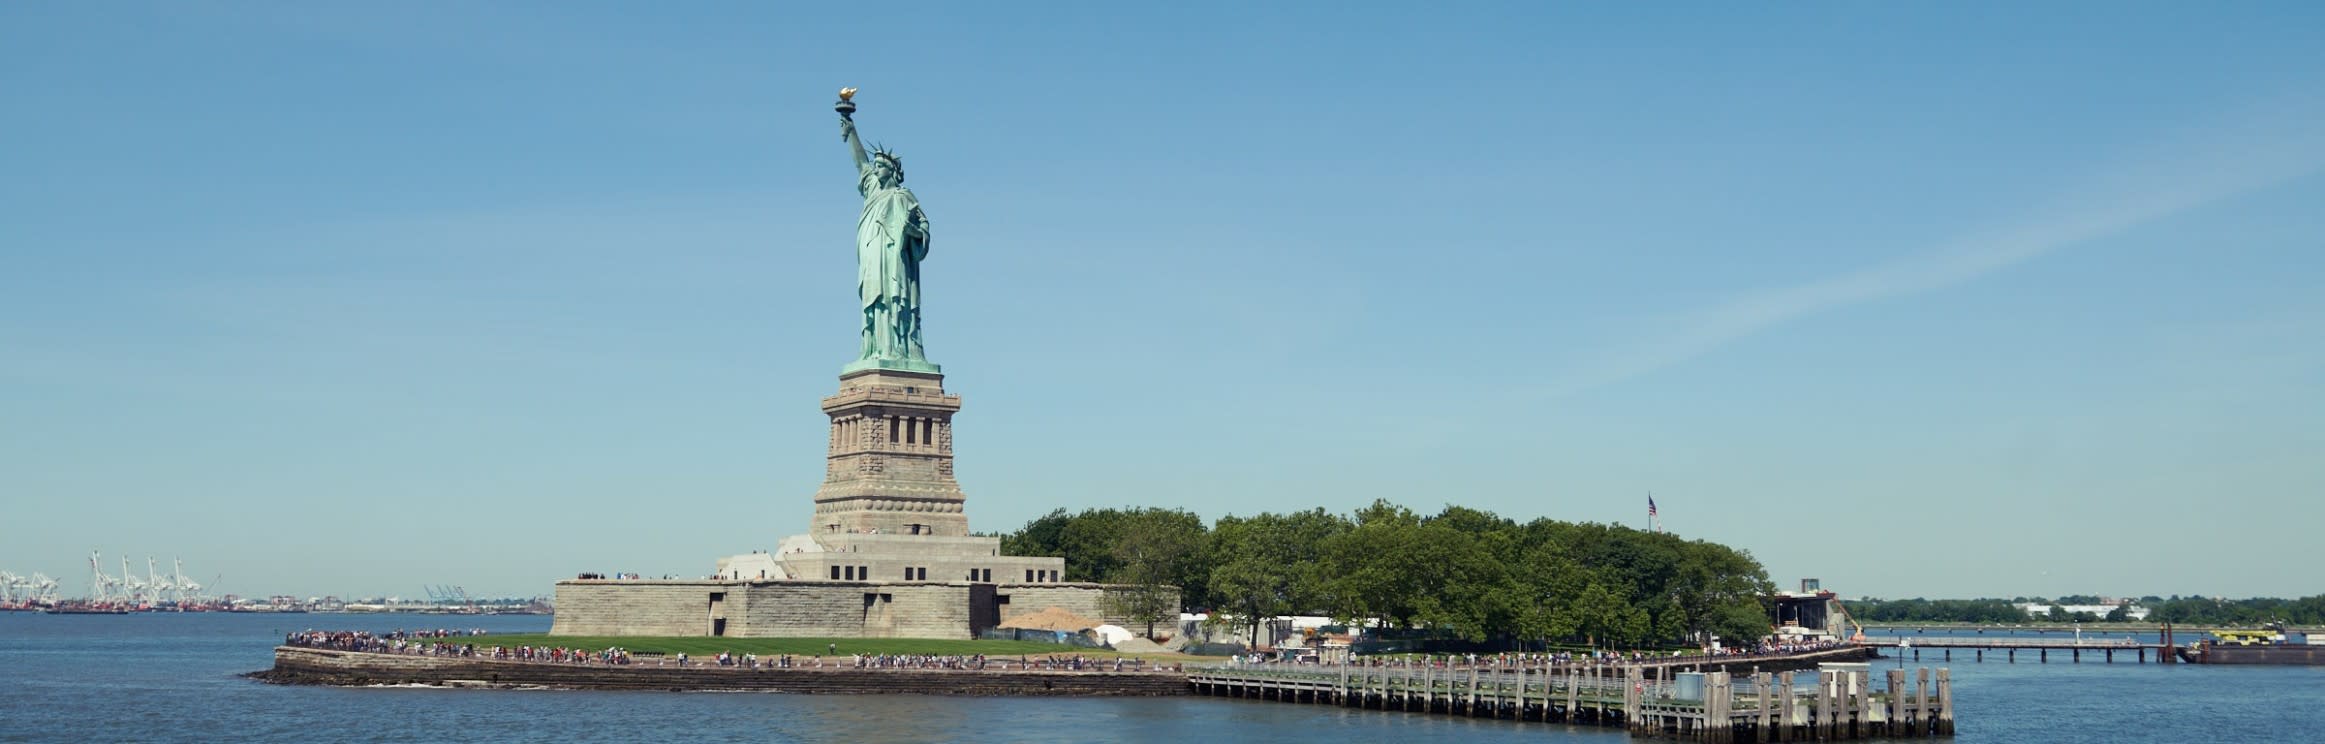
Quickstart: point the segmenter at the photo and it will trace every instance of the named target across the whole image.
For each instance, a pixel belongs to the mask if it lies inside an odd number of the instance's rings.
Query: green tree
[[[1063,534],[1066,525],[1074,518],[1063,508],[1059,508],[1032,521],[1017,531],[1001,535],[1001,549],[1005,555],[1025,556],[1064,557]]]
[[[1200,517],[1182,510],[1147,509],[1119,514],[1113,521],[1113,535],[1111,581],[1125,586],[1106,595],[1109,610],[1146,623],[1146,637],[1154,637],[1154,627],[1166,618],[1175,620],[1181,609],[1182,587],[1201,583],[1189,579],[1205,571],[1208,533]]]
[[[1321,588],[1323,546],[1349,527],[1347,521],[1318,509],[1283,515],[1264,513],[1249,518],[1223,517],[1213,526],[1208,594],[1216,602],[1214,617],[1249,629],[1251,637],[1257,640],[1259,624],[1267,618],[1315,610],[1328,604]]]
[[[1522,637],[1563,639],[1581,636],[1583,619],[1579,608],[1582,595],[1595,581],[1595,577],[1568,553],[1561,543],[1545,541],[1530,548],[1521,562],[1517,577],[1524,610],[1516,629]]]
[[[1421,577],[1411,567],[1412,545],[1419,519],[1402,507],[1383,500],[1357,512],[1352,528],[1334,536],[1323,546],[1329,577],[1325,584],[1332,615],[1345,622],[1368,619],[1399,628],[1410,628],[1417,613],[1416,599],[1423,590]]]
[[[1059,532],[1060,555],[1066,559],[1065,578],[1070,581],[1104,582],[1113,580],[1121,568],[1117,546],[1121,541],[1130,515],[1123,510],[1108,508],[1104,509],[1087,509],[1071,518]]]
[[[1611,589],[1604,583],[1594,582],[1584,588],[1571,609],[1576,619],[1576,626],[1591,645],[1613,648],[1636,643],[1644,638],[1649,630],[1649,619],[1646,612],[1627,603],[1621,590]]]
[[[1717,636],[1731,640],[1758,640],[1769,633],[1767,597],[1773,594],[1774,588],[1759,563],[1746,552],[1706,541],[1690,541],[1673,547],[1681,554],[1667,590],[1682,619],[1684,635],[1700,643],[1707,636]]]
[[[1396,559],[1402,564],[1407,584],[1416,587],[1412,600],[1414,622],[1422,626],[1436,628],[1475,642],[1513,631],[1522,612],[1515,600],[1518,590],[1507,563],[1497,557],[1496,543],[1505,537],[1499,533],[1471,534],[1446,524],[1430,522],[1411,529]]]
[[[1262,619],[1284,614],[1321,612],[1346,622],[1369,620],[1393,628],[1429,630],[1475,640],[1498,637],[1587,641],[1613,645],[1701,639],[1710,634],[1738,641],[1767,631],[1765,599],[1774,586],[1747,551],[1618,526],[1539,519],[1520,525],[1486,511],[1452,505],[1429,517],[1382,499],[1345,517],[1317,511],[1223,518],[1208,532],[1193,514],[1153,509],[1053,511],[1003,539],[1012,554],[1064,556],[1069,580],[1103,580],[1137,587],[1178,586],[1183,606],[1213,607],[1221,618],[1255,630]],[[1162,617],[1161,593],[1119,592],[1120,601],[1143,604],[1135,615]],[[1932,603],[1916,600],[1913,606],[1873,604],[1866,614],[1930,611]]]

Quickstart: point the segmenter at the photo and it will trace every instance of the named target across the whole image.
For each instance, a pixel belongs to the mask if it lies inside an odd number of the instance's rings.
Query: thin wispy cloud
[[[2325,132],[2311,126],[2325,101],[2304,100],[2298,105],[2278,105],[2207,133],[2193,144],[2159,149],[2158,153],[2088,179],[2089,188],[2059,200],[2059,208],[2013,227],[1954,239],[1912,256],[1862,270],[1793,285],[1752,291],[1725,303],[1686,314],[1659,333],[1586,357],[1535,390],[1544,397],[1561,397],[1619,383],[1690,361],[1795,319],[1865,303],[1913,295],[1964,283],[2089,241],[2325,171]]]

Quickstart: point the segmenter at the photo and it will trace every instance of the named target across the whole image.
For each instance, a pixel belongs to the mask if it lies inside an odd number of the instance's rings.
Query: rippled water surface
[[[174,615],[68,616],[0,612],[0,741],[212,741],[349,742],[400,741],[600,742],[836,741],[857,743],[943,741],[1260,741],[1311,742],[1440,741],[1627,742],[1619,731],[1218,699],[1008,699],[917,696],[805,696],[760,694],[313,688],[264,685],[235,676],[270,664],[270,648],[284,633],[309,627],[382,630],[448,623],[512,633],[544,630],[546,617],[443,618],[354,615]],[[1958,653],[1955,670],[1962,742],[2325,741],[2325,668],[2213,667],[2070,663],[1972,663]],[[1925,665],[1942,665],[1925,652]]]

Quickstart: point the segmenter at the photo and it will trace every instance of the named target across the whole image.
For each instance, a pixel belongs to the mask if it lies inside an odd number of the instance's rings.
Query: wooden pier
[[[1487,665],[1349,666],[1269,666],[1216,668],[1190,671],[1187,679],[1197,694],[1275,701],[1540,722],[1625,727],[1636,737],[1666,737],[1719,744],[1735,742],[1824,741],[1886,737],[1950,737],[1955,731],[1949,669],[1887,670],[1885,687],[1877,688],[1868,670],[1829,671],[1810,684],[1792,672],[1758,672],[1742,679],[1720,671],[1650,680],[1645,667],[1630,665],[1515,668]]]
[[[1924,650],[1940,655],[1943,661],[1952,661],[1957,650],[1968,654],[1969,660],[1983,662],[1989,652],[2001,654],[2003,662],[2014,663],[2023,652],[2039,663],[2047,663],[2055,651],[2062,654],[2068,662],[2081,663],[2087,654],[2106,663],[2115,663],[2119,653],[2128,660],[2139,662],[2172,663],[2176,661],[2172,644],[2168,639],[2160,643],[2126,639],[2008,638],[1917,636],[1908,638],[1884,637],[1865,639],[1861,644],[1885,649],[1902,657],[1910,655],[1912,661],[1921,661]]]

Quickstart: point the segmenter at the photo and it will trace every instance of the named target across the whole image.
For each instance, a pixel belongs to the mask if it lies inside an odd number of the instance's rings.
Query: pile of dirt
[[[1054,606],[1011,618],[1000,623],[997,627],[1074,632],[1078,632],[1099,625],[1100,621],[1079,616]]]
[[[1143,638],[1133,637],[1128,639],[1114,642],[1113,647],[1116,651],[1130,653],[1163,653],[1168,651],[1165,647]]]

